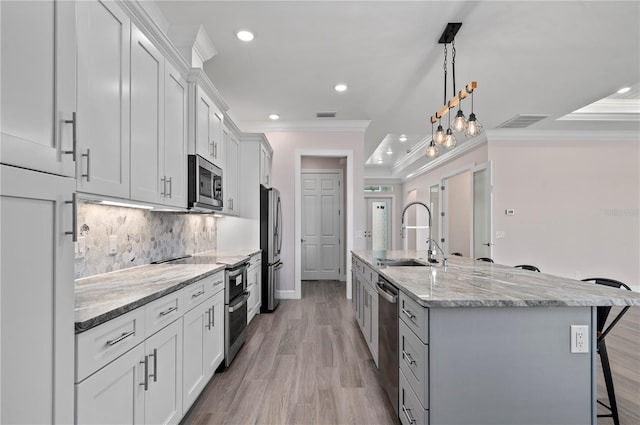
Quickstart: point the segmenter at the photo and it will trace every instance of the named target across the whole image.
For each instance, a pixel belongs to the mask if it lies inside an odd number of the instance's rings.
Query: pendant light
[[[473,90],[471,93],[471,111],[468,122],[467,121],[467,126],[465,134],[468,137],[472,137],[476,136],[481,133],[482,126],[479,121],[478,122],[476,116],[473,110]]]
[[[426,150],[426,156],[431,159],[432,159],[438,156],[438,150],[434,142],[433,123],[432,124],[432,135],[430,143]]]
[[[446,148],[451,148],[456,146],[457,142],[457,141],[452,131],[451,126],[447,129],[446,133],[446,137],[444,143],[443,141],[443,146]],[[450,113],[449,115],[449,122],[450,120]]]

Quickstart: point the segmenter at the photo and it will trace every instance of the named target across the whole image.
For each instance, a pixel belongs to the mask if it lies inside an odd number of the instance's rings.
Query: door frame
[[[339,195],[339,211],[340,211],[338,223],[339,227],[338,233],[340,242],[339,247],[339,262],[338,266],[340,271],[338,275],[338,280],[345,281],[346,274],[344,260],[344,228],[342,216],[345,212],[344,205],[344,174],[342,169],[303,169],[300,174],[301,178],[303,174],[337,174],[340,186]],[[301,206],[301,212],[300,219],[302,219],[302,203]],[[301,260],[302,262],[302,255]]]
[[[471,252],[476,257],[474,250],[474,241],[475,237],[474,220],[475,197],[474,178],[474,172],[485,169],[487,173],[489,189],[488,198],[489,230],[489,257],[493,259],[493,248],[494,244],[493,225],[493,181],[492,162],[488,161],[470,168],[471,188],[471,223],[470,227],[471,239]]]
[[[389,250],[393,250],[396,249],[397,236],[397,232],[394,232],[394,225],[396,222],[397,216],[397,209],[396,198],[395,194],[385,194],[382,193],[378,194],[366,194],[364,198],[365,198],[365,207],[367,204],[367,200],[371,198],[372,199],[386,199],[391,198],[391,207],[392,211],[389,220],[389,225],[391,236],[391,238]]]
[[[301,196],[301,165],[302,157],[308,156],[325,157],[343,157],[347,159],[346,176],[346,199],[345,212],[346,216],[345,241],[345,252],[347,253],[346,264],[351,264],[351,252],[353,249],[353,226],[354,196],[353,189],[354,183],[353,170],[354,150],[348,150],[295,149],[294,160],[295,173],[294,180],[294,194],[295,198],[294,211],[294,291],[278,291],[278,297],[282,299],[301,299],[301,235],[301,205],[302,201]],[[350,273],[346,273],[346,298],[351,300],[351,288],[352,282]]]

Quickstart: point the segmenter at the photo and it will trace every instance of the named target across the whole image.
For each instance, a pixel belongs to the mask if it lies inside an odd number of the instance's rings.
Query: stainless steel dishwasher
[[[396,415],[398,415],[399,358],[398,357],[398,289],[385,279],[379,276],[377,284],[377,288],[379,303],[379,376],[380,382],[390,400]]]

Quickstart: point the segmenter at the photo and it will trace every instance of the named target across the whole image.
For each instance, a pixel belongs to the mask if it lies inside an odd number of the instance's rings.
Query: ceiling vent
[[[316,115],[317,118],[335,118],[336,116],[336,112],[334,111],[327,111],[323,112],[317,112]]]
[[[542,120],[548,117],[550,115],[533,115],[519,114],[499,125],[497,128],[525,128]]]

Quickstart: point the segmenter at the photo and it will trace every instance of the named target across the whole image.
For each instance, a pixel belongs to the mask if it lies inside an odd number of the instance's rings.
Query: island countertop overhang
[[[567,278],[459,257],[448,257],[446,268],[442,267],[442,262],[432,266],[386,266],[377,260],[384,258],[413,258],[426,263],[427,251],[351,251],[354,255],[413,299],[425,307],[532,307],[640,305],[640,293],[632,291],[611,288]]]

